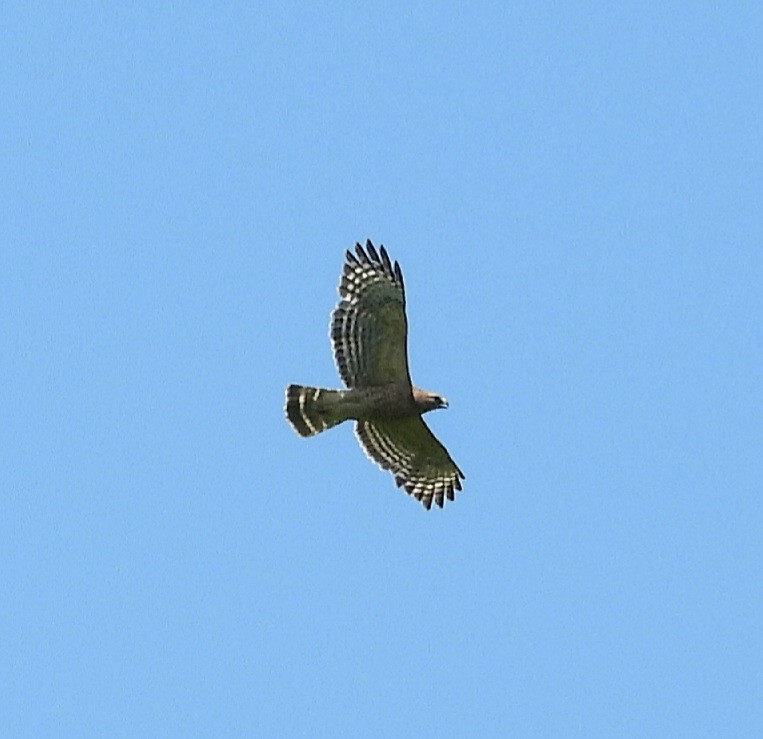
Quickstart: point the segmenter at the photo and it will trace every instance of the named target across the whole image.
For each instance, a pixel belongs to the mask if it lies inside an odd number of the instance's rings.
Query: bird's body
[[[452,499],[464,475],[423,421],[421,414],[448,405],[442,396],[412,386],[407,359],[407,324],[402,273],[397,262],[393,266],[383,246],[378,254],[369,240],[365,249],[356,243],[357,256],[348,251],[339,289],[341,300],[332,314],[331,336],[336,364],[348,390],[333,390],[297,385],[288,385],[286,393],[286,416],[297,433],[309,437],[347,420],[356,420],[356,435],[369,457],[394,475],[396,482],[430,509],[433,500],[442,508],[445,498]]]

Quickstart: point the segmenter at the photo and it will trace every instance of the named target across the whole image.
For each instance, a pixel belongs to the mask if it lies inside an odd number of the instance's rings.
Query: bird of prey
[[[422,419],[424,413],[449,406],[443,396],[412,386],[407,355],[407,324],[403,276],[398,262],[392,263],[384,247],[378,251],[369,239],[364,249],[358,242],[354,253],[348,250],[338,289],[341,298],[331,316],[330,333],[336,365],[347,390],[332,390],[291,384],[286,389],[286,418],[300,436],[309,437],[350,419],[355,421],[355,434],[368,457],[393,475],[397,486],[401,486],[429,510],[433,503],[442,508],[446,499],[453,500],[465,476]]]

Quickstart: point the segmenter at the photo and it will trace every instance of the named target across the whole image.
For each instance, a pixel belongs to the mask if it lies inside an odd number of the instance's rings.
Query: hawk
[[[449,407],[443,396],[412,386],[407,355],[407,326],[403,277],[399,264],[391,261],[384,246],[378,251],[368,239],[365,250],[358,242],[354,254],[348,250],[338,289],[341,298],[331,316],[330,337],[339,374],[348,390],[332,390],[291,384],[286,389],[286,418],[300,436],[310,437],[349,419],[356,420],[355,433],[368,458],[393,474],[396,484],[422,503],[428,511],[434,502],[442,508],[446,499],[453,500],[465,477],[447,451],[424,422],[422,415],[432,410]]]

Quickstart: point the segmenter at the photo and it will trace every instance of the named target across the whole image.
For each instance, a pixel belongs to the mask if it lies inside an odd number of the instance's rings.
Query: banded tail
[[[286,391],[286,415],[287,419],[297,433],[305,438],[319,433],[340,423],[348,418],[341,407],[341,401],[345,391],[340,391],[297,385],[289,385]]]

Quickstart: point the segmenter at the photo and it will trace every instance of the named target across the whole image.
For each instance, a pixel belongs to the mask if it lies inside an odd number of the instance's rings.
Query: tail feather
[[[285,409],[287,419],[297,433],[305,438],[319,433],[340,423],[346,419],[339,406],[344,391],[331,390],[297,385],[289,385],[286,391],[286,405]]]

